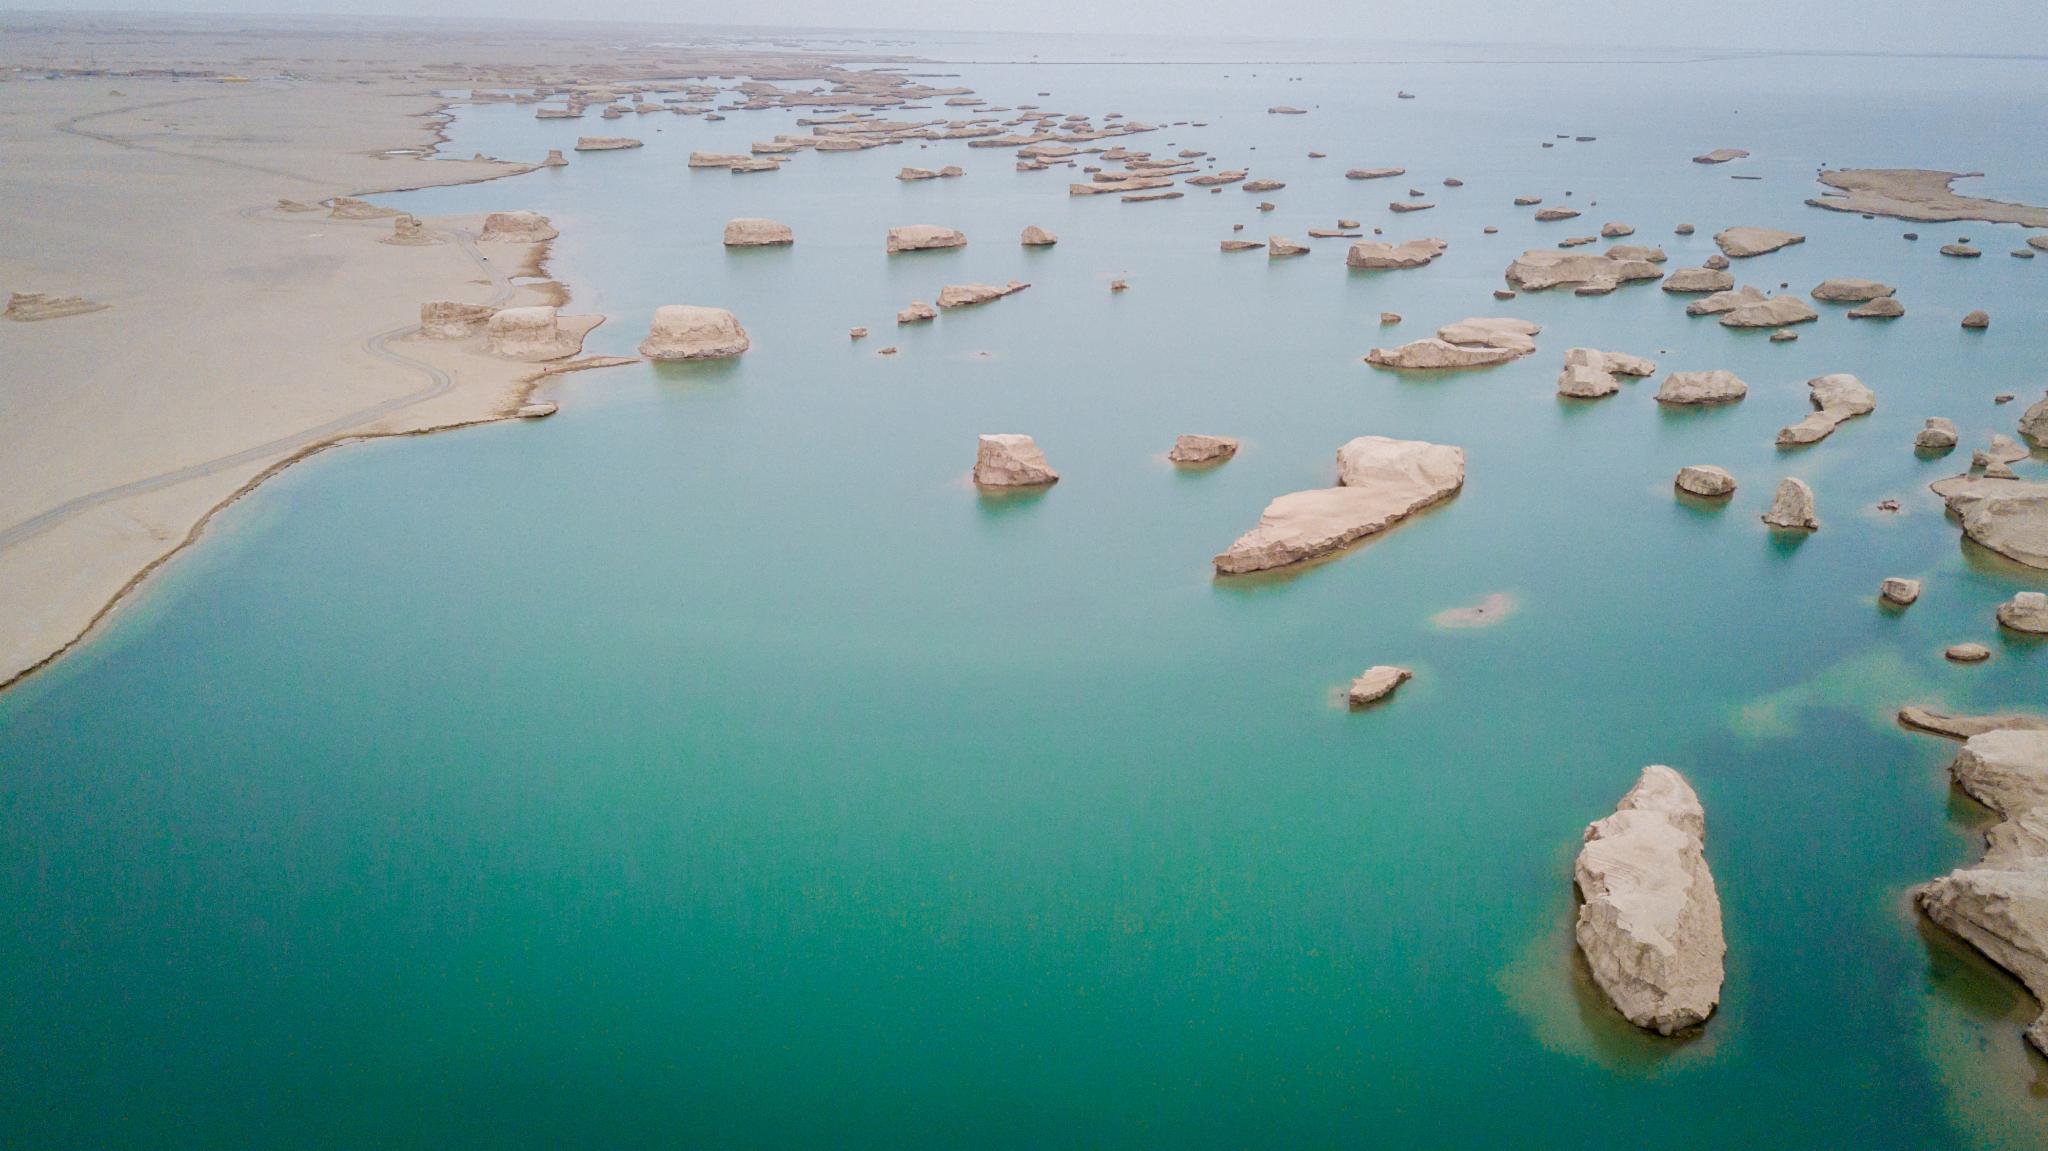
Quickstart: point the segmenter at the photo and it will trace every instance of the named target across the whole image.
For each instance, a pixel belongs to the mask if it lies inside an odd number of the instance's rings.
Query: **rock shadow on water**
[[[2020,1036],[2039,1010],[2019,982],[1960,939],[1926,919],[1908,893],[1902,900],[1902,914],[1911,918],[1927,955],[1925,984],[1918,990],[1919,1045],[1942,1091],[1944,1109],[1953,1123],[1968,1133],[1974,1146],[1998,1149],[2039,1147],[2043,1106],[2048,1104],[2048,1061]]]
[[[1733,494],[1720,496],[1700,496],[1673,485],[1664,485],[1658,489],[1660,495],[1668,491],[1681,515],[1690,520],[1709,521],[1718,520],[1734,503]]]
[[[1767,547],[1775,560],[1782,561],[1791,559],[1807,542],[1816,533],[1812,530],[1772,528],[1766,525]]]
[[[1025,487],[991,487],[974,484],[970,476],[965,482],[975,492],[977,506],[982,517],[990,521],[1026,514],[1043,500],[1056,485],[1049,484]]]
[[[664,384],[702,387],[728,382],[742,371],[741,356],[706,360],[648,360],[657,381]]]

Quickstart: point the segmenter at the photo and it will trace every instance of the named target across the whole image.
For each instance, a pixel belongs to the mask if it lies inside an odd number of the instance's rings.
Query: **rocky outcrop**
[[[720,359],[737,356],[751,347],[750,338],[731,312],[723,308],[683,305],[663,305],[655,311],[648,336],[639,346],[640,355],[659,361]]]
[[[1714,241],[1724,254],[1731,258],[1749,258],[1769,253],[1791,245],[1804,242],[1805,236],[1792,232],[1758,227],[1742,226],[1727,229],[1715,234]]]
[[[1217,172],[1189,177],[1185,182],[1191,186],[1208,187],[1215,187],[1244,181],[1249,173],[1245,170],[1223,170]]]
[[[1959,258],[1977,258],[1981,256],[1981,249],[1965,243],[1957,242],[1942,245],[1939,250],[1942,255]]]
[[[1268,258],[1277,258],[1307,254],[1311,250],[1308,246],[1294,242],[1278,235],[1271,235],[1267,242]]]
[[[1916,894],[1917,903],[1933,922],[1956,934],[2024,984],[2037,1001],[2048,1002],[2048,732],[2006,728],[1969,736],[1949,768],[1952,778],[1963,791],[1995,812],[2002,820],[1987,831],[1985,856],[1976,864],[1925,884]],[[2048,1013],[2042,1014],[2025,1032],[2028,1041],[2048,1055]]]
[[[1043,247],[1055,245],[1058,241],[1057,235],[1039,226],[1032,225],[1024,228],[1020,236],[1020,245],[1027,247]]]
[[[1888,604],[1901,607],[1908,606],[1916,602],[1922,591],[1921,581],[1904,577],[1887,577],[1881,581],[1879,592],[1881,600]]]
[[[328,218],[346,220],[363,220],[384,218],[401,214],[398,210],[378,206],[353,197],[337,196],[328,201],[330,209]]]
[[[1377,665],[1368,669],[1352,681],[1347,692],[1347,703],[1354,708],[1367,706],[1388,696],[1413,675],[1411,669],[1390,665]]]
[[[910,304],[897,313],[896,320],[899,325],[928,321],[936,318],[938,312],[931,304],[914,299]]]
[[[1575,866],[1575,882],[1581,899],[1575,933],[1594,980],[1616,1009],[1637,1026],[1670,1037],[1702,1024],[1717,1008],[1725,975],[1725,941],[1717,889],[1704,856],[1704,811],[1694,791],[1679,773],[1663,765],[1651,765],[1619,803],[1615,813],[1588,826]]]
[[[937,301],[938,307],[945,310],[982,304],[1023,290],[1031,286],[1027,283],[1013,280],[1002,286],[983,284],[949,285],[942,288]]]
[[[482,241],[527,244],[545,242],[556,238],[559,234],[547,217],[535,212],[522,210],[488,213],[478,239]]]
[[[2019,420],[2017,431],[2022,437],[2037,447],[2048,447],[2048,394],[2041,400],[2037,401],[2024,410]]]
[[[1747,384],[1733,373],[1725,370],[1673,372],[1662,381],[1656,396],[1657,402],[1676,405],[1724,404],[1739,401],[1747,394]]]
[[[1414,268],[1427,265],[1446,250],[1447,244],[1442,239],[1428,238],[1405,241],[1398,244],[1361,240],[1352,244],[1346,258],[1347,266],[1358,269],[1385,270]]]
[[[1434,338],[1417,340],[1393,349],[1372,348],[1366,357],[1367,362],[1379,367],[1403,370],[1452,370],[1493,365],[1533,353],[1536,347],[1532,337],[1542,330],[1539,324],[1508,318],[1473,318],[1441,327]]]
[[[1548,207],[1541,209],[1534,214],[1534,219],[1540,222],[1554,222],[1572,219],[1581,215],[1578,211],[1562,207]]]
[[[1616,259],[1604,254],[1562,251],[1551,249],[1534,249],[1526,251],[1512,262],[1505,273],[1507,281],[1515,288],[1523,290],[1541,290],[1559,286],[1571,286],[1582,289],[1610,290],[1625,282],[1660,279],[1663,271],[1650,261]]]
[[[1744,149],[1726,148],[1719,148],[1692,158],[1693,163],[1708,165],[1716,165],[1739,159],[1748,157],[1750,153]]]
[[[1983,715],[1958,714],[1916,705],[1900,708],[1897,719],[1906,726],[1957,740],[1966,740],[1974,736],[1998,730],[2048,731],[2048,718],[2022,713],[2002,713]]]
[[[1654,374],[1658,367],[1654,362],[1624,353],[1606,352],[1588,348],[1572,348],[1567,351],[1557,386],[1558,394],[1575,398],[1597,398],[1612,394],[1620,389],[1615,376],[1646,377]]]
[[[470,304],[448,301],[430,301],[420,305],[420,333],[424,338],[449,340],[470,338],[480,332],[499,309],[495,306]]]
[[[2033,591],[2023,591],[2015,594],[2013,598],[2001,604],[1997,610],[1996,617],[2000,625],[2015,631],[2035,635],[2048,635],[2048,593]]]
[[[1365,435],[1348,442],[1337,452],[1338,486],[1291,493],[1269,503],[1254,528],[1213,559],[1218,573],[1237,574],[1282,567],[1324,556],[1385,529],[1407,517],[1456,493],[1464,481],[1464,453],[1459,447]]]
[[[1916,450],[1930,452],[1945,452],[1954,448],[1959,441],[1958,429],[1952,420],[1941,417],[1932,417],[1925,420],[1923,428],[1915,434],[1914,445]]]
[[[2029,567],[2048,570],[2048,484],[1962,475],[1935,482],[1930,488],[1945,501],[1949,513],[1958,520],[1965,538]]]
[[[550,149],[540,166],[546,168],[554,168],[567,166],[568,162],[559,149]]]
[[[930,225],[912,225],[890,228],[887,234],[886,251],[892,253],[962,247],[968,243],[964,233],[956,229]]]
[[[1199,434],[1185,434],[1177,437],[1173,447],[1168,454],[1168,459],[1176,464],[1191,465],[1206,465],[1220,463],[1234,457],[1240,446],[1239,441],[1233,438]]]
[[[1887,319],[1902,317],[1905,313],[1902,303],[1892,296],[1883,296],[1846,311],[1847,318],[1855,319],[1882,318]]]
[[[94,302],[79,296],[54,296],[42,293],[16,293],[10,293],[8,302],[0,317],[17,322],[31,322],[62,318],[104,310],[111,305]]]
[[[736,165],[750,162],[753,157],[747,154],[733,154],[693,151],[688,155],[687,166],[691,168],[731,168]]]
[[[1716,498],[1731,495],[1737,487],[1736,479],[1724,469],[1711,465],[1688,465],[1680,469],[1676,475],[1674,483],[1677,488],[1692,495],[1704,498]]]
[[[1854,376],[1846,373],[1836,373],[1809,380],[1810,400],[1816,410],[1797,423],[1780,429],[1775,442],[1782,446],[1807,445],[1826,438],[1841,422],[1874,411],[1874,394]]]
[[[1872,280],[1844,277],[1825,280],[1814,288],[1810,294],[1813,299],[1828,302],[1864,302],[1892,296],[1896,290],[1891,286]]]
[[[580,137],[573,150],[583,152],[635,149],[643,146],[643,142],[639,139],[623,137]]]
[[[1719,324],[1733,328],[1776,328],[1817,320],[1818,314],[1810,305],[1794,296],[1780,296],[1742,304],[1720,315]]]
[[[1531,354],[1537,349],[1533,337],[1542,331],[1541,325],[1513,318],[1500,317],[1496,318],[1469,318],[1438,328],[1437,339],[1456,345],[1496,348],[1509,351],[1518,356]]]
[[[2029,227],[2048,227],[2048,208],[1957,195],[1949,188],[1954,180],[1983,174],[1907,169],[1847,169],[1821,172],[1816,179],[1836,190],[1805,201],[1807,205],[1835,210],[1930,222],[1973,220],[1995,223],[2014,223]]]
[[[1348,170],[1345,174],[1347,179],[1358,180],[1364,180],[1388,178],[1405,174],[1405,168],[1393,167],[1381,167],[1379,168],[1357,168]]]
[[[422,221],[414,215],[404,214],[393,218],[393,233],[380,241],[381,243],[400,246],[422,246],[440,244],[441,240],[426,231]]]
[[[775,246],[793,244],[793,231],[789,226],[764,218],[735,218],[726,224],[723,235],[723,244],[728,247]]]
[[[1816,530],[1819,525],[1815,509],[1814,496],[1809,486],[1797,478],[1788,477],[1781,480],[1775,492],[1771,506],[1761,517],[1765,523],[1778,530]]]
[[[972,474],[974,483],[983,487],[1036,487],[1058,482],[1059,474],[1049,466],[1043,453],[1028,434],[985,434],[978,437],[977,458]]]
[[[1961,322],[1961,326],[1966,329],[1983,330],[1990,326],[1990,318],[1987,312],[1980,310],[1975,310],[1965,315]]]
[[[1734,288],[1735,284],[1732,274],[1724,270],[1700,267],[1680,268],[1670,274],[1660,286],[1664,291],[1674,293],[1711,293],[1728,291]]]
[[[504,358],[528,362],[541,362],[565,358],[580,352],[584,336],[603,319],[596,316],[560,316],[553,306],[531,306],[500,309],[484,323],[488,351]]]
[[[1759,303],[1769,299],[1760,290],[1750,286],[1744,286],[1736,289],[1716,292],[1702,299],[1694,300],[1686,305],[1686,314],[1694,316],[1719,315],[1753,303]]]
[[[1236,252],[1262,249],[1266,246],[1264,242],[1236,239],[1225,239],[1220,242],[1220,250],[1224,252]]]

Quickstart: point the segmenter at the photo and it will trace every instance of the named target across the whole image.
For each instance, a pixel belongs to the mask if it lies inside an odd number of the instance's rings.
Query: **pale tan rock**
[[[886,251],[892,253],[962,247],[968,242],[963,232],[955,229],[931,225],[910,225],[890,228],[887,235]]]
[[[1241,186],[1241,190],[1250,193],[1256,193],[1281,190],[1286,186],[1284,182],[1268,179],[1249,180]]]
[[[1224,252],[1235,252],[1261,249],[1265,247],[1265,242],[1236,239],[1225,239],[1220,242],[1220,250]]]
[[[1518,358],[1518,354],[1507,349],[1455,345],[1437,338],[1425,338],[1391,349],[1373,348],[1367,353],[1366,361],[1378,367],[1402,370],[1455,370],[1496,365]]]
[[[730,168],[737,164],[745,163],[752,159],[751,155],[694,151],[689,154],[687,166],[691,168]]]
[[[1982,644],[1974,643],[1958,643],[1945,648],[1944,657],[1954,662],[1965,663],[1976,663],[1988,660],[1991,655],[1990,649]]]
[[[1914,445],[1917,450],[1936,452],[1952,450],[1959,441],[1958,430],[1953,421],[1942,417],[1931,417],[1926,420],[1924,426],[1915,436]]]
[[[2048,593],[2033,591],[2021,591],[1998,607],[1996,617],[2001,625],[2012,630],[2033,635],[2048,635]]]
[[[363,220],[384,218],[401,214],[398,210],[374,205],[357,198],[341,196],[337,196],[328,201],[330,209],[328,218],[348,220]]]
[[[1697,267],[1679,269],[1669,275],[1660,286],[1664,291],[1674,293],[1712,293],[1728,291],[1734,288],[1735,282],[1731,273],[1724,270]]]
[[[1776,442],[1782,446],[1811,444],[1828,436],[1841,422],[1874,411],[1874,394],[1854,376],[1846,373],[1836,373],[1809,380],[1810,400],[1816,410],[1797,423],[1779,430]]]
[[[1704,498],[1716,498],[1731,495],[1736,489],[1737,483],[1732,474],[1719,467],[1711,465],[1687,465],[1678,471],[1674,483],[1676,487],[1692,495]]]
[[[938,312],[931,304],[921,301],[913,300],[909,305],[897,313],[896,320],[899,325],[928,321],[936,318]]]
[[[1747,384],[1728,370],[1671,372],[1661,383],[1656,398],[1659,403],[1679,405],[1716,404],[1738,402],[1747,395]]]
[[[1916,893],[1920,908],[1935,922],[1958,936],[2020,980],[2037,1001],[2048,1000],[2048,732],[2007,728],[1970,736],[1949,767],[1956,784],[2002,819],[1986,833],[1986,852],[1978,863],[1926,884]],[[2026,1030],[2026,1039],[2048,1054],[2048,1014],[2041,1015]]]
[[[1939,250],[1941,255],[1959,258],[1976,258],[1981,256],[1981,250],[1971,245],[1959,242],[1942,245]]]
[[[1757,227],[1744,226],[1727,229],[1715,234],[1714,241],[1724,254],[1732,258],[1749,258],[1769,253],[1791,245],[1804,242],[1805,236],[1793,232]]]
[[[1963,741],[1989,731],[2004,730],[2048,731],[2048,717],[2019,713],[1999,713],[1984,715],[1956,714],[1933,708],[1911,705],[1899,709],[1898,720],[1907,727]]]
[[[1964,475],[1938,481],[1930,486],[1946,503],[1949,511],[1958,521],[1964,535],[1976,543],[2031,568],[2048,569],[2048,483],[2032,483],[2010,479],[1981,478]]]
[[[1717,315],[1726,313],[1750,304],[1763,302],[1770,298],[1752,286],[1744,286],[1732,290],[1716,292],[1704,298],[1692,301],[1686,305],[1686,314],[1694,316]]]
[[[1379,323],[1384,326],[1389,325],[1399,324],[1403,318],[1399,313],[1382,311],[1379,316]]]
[[[1886,602],[1898,606],[1908,606],[1916,602],[1922,591],[1921,581],[1903,577],[1887,577],[1880,584],[1880,598]]]
[[[1615,244],[1608,247],[1603,254],[1611,260],[1624,261],[1640,261],[1658,264],[1667,262],[1668,257],[1661,247],[1650,245],[1628,244]]]
[[[1846,314],[1850,319],[1880,318],[1888,319],[1902,317],[1905,313],[1902,303],[1892,296],[1883,296],[1851,309]]]
[[[1750,153],[1744,149],[1720,148],[1692,158],[1694,163],[1709,165],[1723,164],[1730,161],[1747,157]]]
[[[580,352],[583,340],[588,331],[602,321],[602,317],[588,316],[562,317],[555,307],[545,305],[499,309],[485,322],[488,351],[501,357],[526,362],[541,362],[569,357]]]
[[[1615,813],[1588,826],[1575,866],[1575,881],[1582,899],[1574,932],[1595,981],[1619,1012],[1638,1026],[1670,1037],[1702,1023],[1716,1010],[1725,976],[1725,941],[1718,893],[1704,854],[1704,811],[1690,785],[1671,768],[1652,764],[1619,803]]]
[[[580,152],[636,149],[643,146],[643,142],[639,139],[623,137],[579,137],[574,149]]]
[[[541,163],[541,167],[552,168],[567,166],[568,162],[559,149],[550,149]]]
[[[1338,451],[1339,486],[1291,493],[1269,503],[1256,526],[1213,560],[1218,573],[1237,574],[1286,566],[1326,555],[1382,530],[1424,508],[1450,497],[1463,485],[1464,453],[1458,447],[1365,435],[1347,443]]]
[[[1049,485],[1058,481],[1060,475],[1048,465],[1045,455],[1028,434],[985,434],[978,438],[977,458],[973,471],[973,483],[985,487],[1032,487]]]
[[[1188,465],[1202,465],[1219,463],[1234,457],[1240,446],[1239,441],[1233,438],[1199,434],[1185,434],[1177,437],[1173,447],[1168,454],[1168,459],[1174,463]]]
[[[1438,328],[1437,338],[1451,344],[1502,349],[1519,356],[1532,354],[1537,348],[1533,337],[1543,330],[1540,325],[1528,321],[1503,317],[1499,318],[1470,318]]]
[[[1777,328],[1792,324],[1811,322],[1818,319],[1818,313],[1806,302],[1794,296],[1786,295],[1743,304],[1722,314],[1718,320],[1722,326],[1736,328]]]
[[[1036,225],[1032,225],[1024,228],[1020,236],[1020,245],[1028,247],[1043,247],[1055,245],[1058,241],[1058,235]]]
[[[1273,234],[1267,241],[1267,251],[1270,259],[1307,254],[1311,249],[1307,246],[1294,242]]]
[[[1788,477],[1781,480],[1775,492],[1770,509],[1761,517],[1765,523],[1778,530],[1816,530],[1819,526],[1815,510],[1813,494],[1809,486],[1797,478]]]
[[[559,405],[548,401],[537,401],[524,404],[515,410],[515,415],[523,419],[536,419],[545,418],[556,413]]]
[[[1244,181],[1248,175],[1248,171],[1231,169],[1191,177],[1184,182],[1192,186],[1215,187]]]
[[[1408,213],[1431,209],[1435,206],[1432,202],[1421,201],[1393,201],[1388,204],[1389,210],[1399,213]]]
[[[2048,447],[2048,394],[2041,400],[2037,401],[2024,410],[2019,420],[2017,429],[2020,435],[2037,447]]]
[[[793,244],[793,230],[787,225],[763,218],[735,218],[726,224],[723,234],[723,244],[728,247],[775,246]]]
[[[1600,235],[1604,238],[1618,238],[1632,235],[1635,231],[1634,227],[1620,222],[1609,222],[1601,226]]]
[[[423,223],[419,218],[409,214],[404,214],[393,218],[394,229],[392,234],[382,239],[381,243],[399,246],[422,246],[440,244],[441,240],[425,230]]]
[[[1981,330],[1988,328],[1990,324],[1990,318],[1987,312],[1980,309],[1969,313],[1963,317],[1961,324],[1962,328]]]
[[[1615,375],[1638,377],[1653,375],[1656,370],[1656,363],[1634,356],[1581,347],[1569,349],[1565,356],[1564,367],[1558,379],[1557,390],[1560,395],[1576,398],[1597,398],[1612,394],[1620,389]]]
[[[547,217],[531,211],[489,212],[478,237],[479,241],[525,244],[539,243],[555,239],[559,234]]]
[[[1548,222],[1561,221],[1576,218],[1581,214],[1577,211],[1559,206],[1541,208],[1533,217],[1540,222]]]
[[[1865,302],[1894,295],[1895,289],[1891,286],[1873,280],[1846,277],[1826,279],[1810,292],[1813,299],[1829,302]]]
[[[943,287],[938,298],[938,308],[949,309],[978,305],[1021,291],[1029,287],[1028,283],[1013,280],[1002,286],[982,284],[950,285]]]
[[[1618,260],[1602,254],[1569,252],[1547,249],[1526,250],[1512,262],[1504,275],[1513,287],[1523,290],[1542,290],[1558,286],[1591,287],[1608,290],[1626,282],[1660,279],[1664,273],[1652,262],[1641,260]]]
[[[470,304],[448,301],[430,301],[420,305],[420,334],[426,338],[444,340],[467,339],[479,333],[499,309],[495,306]]]
[[[1347,692],[1348,705],[1354,708],[1362,707],[1378,701],[1390,695],[1403,683],[1413,676],[1411,669],[1390,665],[1377,665],[1368,669],[1353,680]]]
[[[858,340],[866,338],[869,334],[867,328],[863,326],[857,326],[849,329],[849,337],[853,340]]]
[[[655,311],[648,336],[639,346],[640,355],[659,361],[721,359],[739,355],[750,348],[751,341],[732,313],[722,308],[685,305],[663,305]]]
[[[1347,266],[1360,269],[1377,270],[1407,269],[1425,266],[1439,256],[1447,247],[1446,241],[1429,238],[1405,241],[1399,244],[1360,240],[1351,245],[1346,258]]]
[[[1346,179],[1359,180],[1379,179],[1399,176],[1405,174],[1405,168],[1393,167],[1382,167],[1380,168],[1364,168],[1350,169],[1345,173]]]

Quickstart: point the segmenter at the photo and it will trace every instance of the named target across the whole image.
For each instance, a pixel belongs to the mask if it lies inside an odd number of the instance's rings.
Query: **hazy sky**
[[[593,0],[569,5],[556,0],[441,0],[427,8],[415,0],[0,0],[0,9],[330,13],[448,17],[499,15],[546,18],[857,28],[1055,32],[1118,32],[1310,39],[1322,36],[1498,42],[1689,45],[1731,47],[2008,53],[2048,53],[2034,26],[2045,0],[1718,0],[1700,5],[1671,0],[1134,0],[729,0],[721,4],[656,0]]]

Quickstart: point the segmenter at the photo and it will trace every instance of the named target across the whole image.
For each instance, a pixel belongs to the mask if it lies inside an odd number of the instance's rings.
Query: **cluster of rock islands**
[[[910,143],[1013,149],[1020,172],[1086,166],[1067,194],[1144,203],[1182,198],[1187,189],[1272,194],[1287,186],[1193,149],[1156,157],[1125,142],[1160,127],[1125,118],[994,106],[965,88],[929,87],[897,72],[836,71],[823,91],[750,80],[731,90],[696,82],[658,95],[655,86],[478,95],[535,105],[539,118],[579,118],[594,106],[607,121],[659,113],[717,119],[734,110],[805,109],[807,134],[778,134],[740,153],[692,152],[690,167],[772,172],[799,153],[849,152]],[[1586,827],[1574,868],[1577,942],[1596,985],[1630,1023],[1666,1037],[1705,1024],[1721,1000],[1726,948],[1720,901],[1705,855],[1706,814],[1692,786],[1669,766],[1647,766],[1610,814]],[[1982,862],[1927,885],[1917,896],[1926,913],[2048,998],[2048,723],[2022,716],[1959,718],[1921,710],[1907,722],[1967,740],[1951,768],[1958,785],[2000,815]],[[1713,234],[1718,253],[1696,267],[1667,269],[1663,249],[1634,240],[1634,226],[1611,220],[1592,233],[1524,251],[1505,267],[1495,299],[1556,290],[1595,296],[1650,282],[1685,302],[1686,314],[1789,341],[1831,307],[1856,320],[1892,320],[1906,313],[1891,285],[1852,276],[1825,280],[1801,296],[1740,283],[1736,265],[1805,241],[1801,233],[1744,224]],[[1221,578],[1328,559],[1458,495],[1466,480],[1466,453],[1456,445],[1360,434],[1337,447],[1332,484],[1276,496],[1251,527],[1211,560]],[[2021,441],[1997,435],[1964,472],[1931,485],[1969,540],[2034,569],[2048,570],[2048,483],[2023,479],[2010,466],[2029,457]],[[1819,208],[1928,221],[1971,220],[2048,228],[2048,210],[1959,196],[1950,187],[1957,174],[1906,170],[1823,171]],[[433,300],[420,309],[423,338],[481,341],[492,355],[536,363],[570,360],[602,317],[566,315],[547,305],[509,308]],[[1367,365],[1394,372],[1452,373],[1492,367],[1539,354],[1540,325],[1508,316],[1476,316],[1441,324],[1431,335],[1365,353]],[[717,360],[745,354],[752,341],[730,310],[678,303],[657,308],[638,352],[650,360]],[[1788,413],[1776,444],[1805,449],[1877,407],[1875,391],[1847,372],[1807,380],[1807,410]],[[1625,349],[1563,348],[1555,391],[1571,401],[1599,402],[1661,372],[1660,363]],[[984,490],[1047,488],[1062,479],[1031,435],[1012,432],[979,435],[970,478]],[[1443,237],[1368,238],[1358,220],[1341,219],[1308,237],[1347,239],[1346,268],[1391,273],[1427,268],[1451,246]],[[1742,403],[1751,389],[1730,370],[1690,364],[1663,374],[1653,400],[1677,407]],[[1012,282],[946,284],[897,312],[898,325],[930,324],[946,310],[982,306],[1030,287]],[[1814,489],[1796,475],[1779,477],[1763,521],[1774,531],[1808,533],[1821,527]],[[498,212],[486,219],[479,240],[543,250],[557,230],[535,212]],[[889,256],[966,247],[969,237],[950,225],[908,224],[887,228],[880,245]],[[1737,477],[1712,463],[1683,466],[1671,481],[1679,499],[1719,501],[1737,491]],[[1176,467],[1215,467],[1239,453],[1234,437],[1183,433],[1165,454]],[[1372,665],[1343,692],[1352,707],[1379,706],[1414,675],[1408,667]],[[795,245],[793,229],[772,219],[733,218],[721,238],[729,248]],[[1998,628],[2048,635],[2048,595],[2021,591],[1997,611]],[[1235,235],[1219,241],[1223,252],[1265,251],[1271,260],[1309,255],[1311,245],[1273,234],[1262,241]],[[1959,447],[1955,422],[1937,414],[1902,450],[1937,456]],[[16,295],[7,317],[31,320],[95,305]],[[2048,447],[2048,397],[2025,408],[2017,429],[2022,441]],[[1582,212],[1526,194],[1512,199],[1536,223],[1565,223]],[[1921,597],[1919,580],[1884,577],[1877,599],[1898,611]],[[897,180],[960,179],[962,168],[903,166]],[[1419,187],[1387,204],[1402,217],[1434,207]],[[1345,169],[1348,181],[1388,181],[1407,174],[1398,166]],[[579,153],[637,148],[637,138],[583,137]],[[409,216],[394,223],[393,243],[434,242]],[[1723,147],[1692,157],[1700,165],[1735,164],[1750,153]],[[358,201],[334,200],[334,214],[353,219],[389,213]],[[1051,248],[1060,238],[1033,224],[1016,238],[1024,247]],[[974,115],[883,119],[936,104]],[[1983,644],[1957,644],[1948,654],[1959,661],[1990,656]],[[2027,1035],[2048,1052],[2048,1014]],[[1976,252],[1960,240],[1943,251],[1964,258]],[[1963,322],[1982,331],[1990,318],[1980,311]],[[2027,253],[2048,249],[2048,237],[2031,236]],[[1302,109],[1275,105],[1273,115],[1309,115]]]

